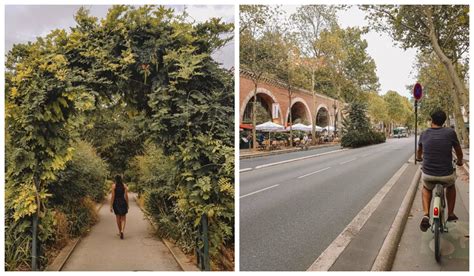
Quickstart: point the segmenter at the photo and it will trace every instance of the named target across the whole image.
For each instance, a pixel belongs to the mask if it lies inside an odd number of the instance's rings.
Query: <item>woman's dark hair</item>
[[[116,175],[115,177],[115,181],[116,187],[118,187],[123,188],[124,186],[123,182],[122,181],[122,177],[120,175]]]
[[[438,111],[435,111],[430,115],[432,122],[433,123],[438,126],[442,126],[445,122],[447,118],[447,116],[445,112],[441,110],[436,110]]]

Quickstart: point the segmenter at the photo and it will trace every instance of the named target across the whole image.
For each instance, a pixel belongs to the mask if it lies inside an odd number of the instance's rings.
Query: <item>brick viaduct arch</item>
[[[338,130],[340,125],[340,111],[343,103],[332,98],[318,93],[316,95],[316,106],[313,102],[312,92],[298,88],[294,89],[291,102],[291,108],[290,110],[288,93],[284,83],[270,79],[265,79],[260,81],[257,90],[257,99],[267,111],[270,118],[272,113],[272,105],[275,104],[279,105],[278,117],[272,119],[273,122],[287,126],[290,112],[292,112],[294,124],[299,121],[308,124],[312,124],[313,120],[316,120],[316,124],[321,127],[334,126],[334,119],[336,121]],[[251,105],[248,104],[253,100],[254,83],[252,81],[248,72],[242,70],[240,73],[240,104],[239,123],[251,123]]]

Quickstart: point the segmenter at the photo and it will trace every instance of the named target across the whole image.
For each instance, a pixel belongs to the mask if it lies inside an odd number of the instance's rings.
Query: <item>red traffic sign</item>
[[[413,94],[415,99],[418,100],[422,97],[422,88],[421,84],[417,83],[416,83],[414,87]]]

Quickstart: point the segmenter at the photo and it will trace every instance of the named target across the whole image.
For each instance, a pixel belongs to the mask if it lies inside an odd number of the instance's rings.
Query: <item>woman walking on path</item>
[[[116,220],[119,231],[120,238],[123,239],[125,234],[123,234],[126,222],[126,215],[128,212],[129,205],[128,196],[128,187],[123,184],[121,175],[115,175],[115,182],[112,186],[112,194],[110,207],[110,211],[115,213],[116,217]]]

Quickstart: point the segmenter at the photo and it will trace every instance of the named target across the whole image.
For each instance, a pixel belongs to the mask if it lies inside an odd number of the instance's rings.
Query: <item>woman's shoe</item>
[[[124,236],[122,231],[120,234],[120,239],[124,239]]]

